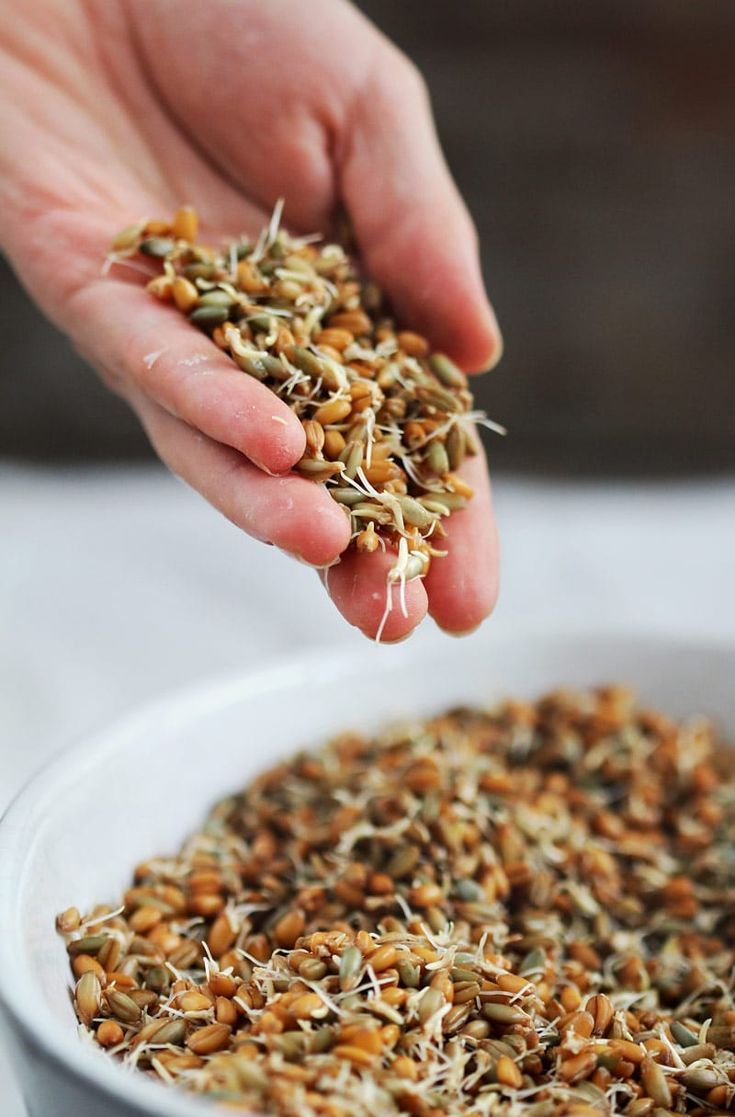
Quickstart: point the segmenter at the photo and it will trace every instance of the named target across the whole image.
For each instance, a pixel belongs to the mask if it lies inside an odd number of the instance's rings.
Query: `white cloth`
[[[50,471],[3,465],[0,475],[0,811],[23,781],[53,752],[146,697],[218,672],[244,669],[282,651],[294,652],[310,644],[360,645],[364,638],[344,624],[328,601],[313,572],[273,550],[250,541],[174,479],[155,467]],[[499,628],[621,624],[735,637],[735,481],[669,484],[542,483],[498,477],[494,490],[503,543],[503,585],[500,605],[491,623]],[[21,1103],[5,1094],[4,1117],[21,1117]]]

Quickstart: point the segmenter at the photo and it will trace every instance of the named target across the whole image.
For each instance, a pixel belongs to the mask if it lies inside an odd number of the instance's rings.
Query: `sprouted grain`
[[[82,1033],[129,1067],[242,1112],[308,1117],[507,1115],[668,1117],[670,1113],[709,1114],[735,1109],[735,781],[731,762],[707,721],[676,724],[660,714],[636,708],[628,691],[611,687],[579,694],[556,692],[532,705],[512,700],[490,713],[464,708],[372,739],[346,733],[318,752],[301,754],[258,777],[243,791],[220,803],[177,856],[142,863],[117,910],[98,905],[83,919],[73,907],[58,917],[76,981],[75,1003]]]
[[[147,282],[153,296],[171,303],[215,342],[243,372],[267,386],[289,406],[303,423],[307,449],[295,468],[303,476],[324,484],[351,521],[351,545],[363,553],[386,547],[396,556],[388,583],[386,610],[390,611],[393,586],[425,575],[433,558],[444,554],[444,519],[465,506],[473,491],[458,473],[466,456],[478,452],[471,427],[478,422],[502,433],[503,429],[474,409],[467,378],[445,354],[432,352],[426,338],[412,331],[397,329],[376,283],[363,279],[354,261],[340,245],[309,237],[291,237],[281,226],[281,203],[255,243],[242,238],[221,248],[198,243],[198,218],[192,207],[181,207],[170,222],[154,220],[128,227],[114,239],[109,262],[130,263],[142,258],[161,271]]]

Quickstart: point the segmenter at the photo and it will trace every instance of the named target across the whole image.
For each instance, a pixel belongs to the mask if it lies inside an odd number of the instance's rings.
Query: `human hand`
[[[321,486],[286,472],[304,453],[304,430],[285,404],[257,382],[241,374],[210,340],[150,297],[130,273],[101,277],[100,264],[115,230],[142,216],[166,216],[185,200],[198,208],[207,240],[261,228],[277,196],[286,196],[285,222],[297,231],[327,230],[339,204],[347,207],[367,270],[384,286],[403,324],[421,331],[465,368],[483,367],[499,355],[499,334],[482,286],[473,228],[441,157],[423,87],[412,66],[355,9],[341,0],[277,1],[269,5],[243,0],[21,0],[0,33],[0,237],[8,256],[32,295],[138,414],[160,458],[242,529],[319,567],[333,563],[348,544],[348,519]],[[493,607],[497,588],[497,546],[485,464],[475,456],[461,470],[477,495],[447,521],[449,556],[434,562],[425,580],[407,583],[407,617],[394,608],[384,628],[384,640],[406,636],[429,611],[444,629],[459,632],[475,627]],[[373,637],[383,616],[388,555],[348,553],[324,580],[335,603],[348,621]]]

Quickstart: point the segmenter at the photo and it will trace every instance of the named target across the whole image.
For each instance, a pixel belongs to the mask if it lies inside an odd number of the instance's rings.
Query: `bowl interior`
[[[70,752],[31,783],[9,813],[1,831],[0,924],[5,929],[0,946],[0,986],[12,1012],[22,1019],[32,1005],[33,1026],[44,1042],[68,1059],[74,1043],[76,1073],[84,1073],[85,1062],[95,1062],[95,1076],[119,1073],[76,1046],[75,1023],[68,996],[69,976],[65,951],[54,930],[54,914],[73,903],[82,910],[100,900],[115,902],[129,881],[133,865],[149,856],[174,852],[218,797],[238,788],[273,761],[300,748],[314,746],[341,729],[373,730],[396,720],[411,720],[460,702],[488,704],[508,693],[530,697],[559,684],[578,686],[616,680],[632,683],[644,699],[677,716],[706,712],[735,730],[735,648],[677,642],[669,638],[552,636],[498,640],[491,632],[460,642],[442,640],[418,654],[410,648],[370,649],[358,656],[342,657],[312,651],[290,663],[163,701]],[[157,1090],[155,1112],[181,1112],[181,1102],[164,1101]]]

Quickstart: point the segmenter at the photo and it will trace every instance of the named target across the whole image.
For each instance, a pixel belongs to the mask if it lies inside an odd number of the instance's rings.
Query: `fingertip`
[[[275,413],[269,417],[269,421],[262,423],[257,442],[253,439],[248,442],[249,456],[251,461],[264,471],[273,475],[287,474],[303,456],[306,448],[306,440],[302,425],[293,413],[285,409],[289,414]]]
[[[474,496],[466,508],[453,514],[447,521],[446,556],[434,558],[425,579],[429,597],[429,610],[437,625],[448,633],[462,635],[472,631],[491,615],[497,603],[499,588],[500,550],[484,456],[479,456],[466,460],[460,473],[474,490]]]
[[[344,555],[339,565],[330,570],[325,583],[335,605],[349,623],[360,630],[369,640],[376,640],[379,635],[381,643],[395,643],[409,636],[426,615],[428,608],[428,598],[421,579],[415,579],[406,583],[403,596],[398,585],[389,585],[387,577],[395,558],[393,554],[378,552],[372,555],[362,555],[352,551]]]
[[[488,571],[486,576],[475,581],[463,582],[461,595],[440,594],[436,601],[431,600],[430,611],[435,623],[446,633],[457,637],[471,634],[486,620],[491,616],[497,603],[499,591],[499,582],[496,569]]]
[[[487,302],[485,312],[481,314],[481,320],[474,331],[468,331],[462,350],[456,356],[457,363],[470,374],[475,374],[492,371],[499,363],[504,353],[504,340],[496,317],[491,305]]]
[[[476,628],[492,614],[499,596],[499,547],[496,528],[489,509],[481,509],[479,500],[476,509],[455,513],[447,542],[448,556],[434,559],[426,579],[430,612],[437,625],[446,632],[459,635],[468,633]]]
[[[433,333],[429,335],[436,348],[444,348],[460,367],[469,373],[489,371],[498,365],[503,353],[503,338],[494,309],[488,298],[479,266],[479,261],[475,260],[463,273],[455,273],[455,281],[451,299],[444,295],[442,303],[444,315],[433,315]],[[441,296],[437,291],[437,304]]]
[[[445,350],[458,366],[471,375],[475,375],[493,370],[500,362],[504,349],[503,338],[492,310],[473,330],[467,330],[464,335],[457,333],[450,337]]]
[[[422,253],[413,259],[408,284],[406,263],[411,247],[402,235],[396,236],[383,256],[367,249],[368,262],[388,292],[400,322],[425,334],[434,348],[447,353],[466,372],[485,371],[496,366],[502,356],[503,342],[498,321],[485,289],[475,250],[451,251],[443,240],[432,245],[425,243]]]
[[[341,506],[325,493],[313,494],[323,498],[316,501],[299,501],[294,504],[289,520],[279,542],[283,548],[305,563],[317,567],[328,567],[336,561],[350,542],[350,523]],[[313,482],[305,481],[306,485],[313,486]]]

